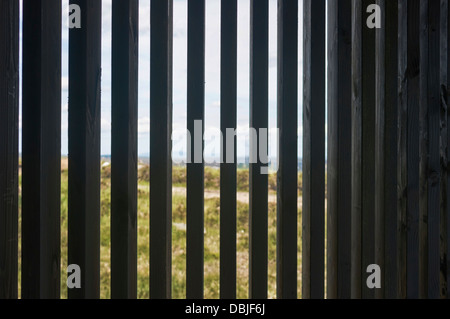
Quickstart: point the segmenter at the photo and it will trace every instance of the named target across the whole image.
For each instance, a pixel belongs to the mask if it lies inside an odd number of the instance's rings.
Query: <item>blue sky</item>
[[[206,117],[205,126],[207,130],[218,129],[220,124],[220,0],[206,0],[206,42],[205,107]],[[186,102],[187,62],[187,0],[174,0],[173,85],[173,130],[181,130],[186,128]],[[242,157],[248,154],[248,143],[245,139],[249,124],[249,78],[250,0],[238,0],[238,85],[237,91],[238,119],[238,157]],[[139,122],[138,151],[141,156],[149,153],[150,113],[150,0],[140,0],[139,41],[139,107],[138,112]],[[102,117],[101,154],[105,155],[110,154],[111,102],[111,0],[103,0],[102,37]],[[277,0],[269,0],[269,129],[276,128],[276,115],[277,41],[276,37],[277,31]],[[68,36],[67,23],[63,22],[62,44],[62,154],[66,155],[68,151]],[[301,153],[302,74],[302,1],[299,1],[299,115],[299,139],[298,144],[300,157]],[[272,138],[269,143],[271,157],[276,154],[276,139]],[[67,8],[68,0],[62,0],[63,8]],[[63,11],[63,17],[68,14]]]

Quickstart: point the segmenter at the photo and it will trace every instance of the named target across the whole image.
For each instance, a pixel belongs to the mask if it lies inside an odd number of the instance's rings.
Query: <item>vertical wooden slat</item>
[[[351,258],[350,250],[351,246],[350,230],[351,226],[351,195],[350,191],[351,187],[351,0],[341,0],[337,1],[328,1],[328,59],[327,112],[328,122],[327,145],[328,149],[327,162],[327,298],[350,298],[350,288],[351,276],[350,272]]]
[[[326,5],[325,0],[304,0],[303,13],[304,32],[303,57],[304,66],[303,83],[304,87],[303,102],[303,200],[302,213],[303,233],[302,284],[302,297],[318,299],[324,297],[324,267],[325,221],[324,217],[325,193],[325,53],[326,31],[325,11]]]
[[[22,158],[23,175],[22,184],[23,195],[22,208],[22,298],[60,298],[60,224],[61,142],[61,3],[52,1],[40,1],[24,0],[23,7],[23,113]]]
[[[363,196],[362,192],[363,182],[362,162],[363,148],[363,104],[362,100],[363,80],[363,67],[362,63],[363,57],[362,28],[364,27],[362,20],[362,0],[352,0],[352,103],[352,177],[351,198],[352,202],[351,211],[351,267],[352,271],[351,284],[351,294],[352,298],[362,298],[362,254],[363,248],[362,240],[363,202]]]
[[[90,298],[99,298],[100,294],[100,125],[101,51],[101,0],[71,0],[69,4],[75,4],[79,6],[81,11],[81,28],[73,28],[69,30],[69,166],[68,199],[68,264],[75,264],[81,267],[81,289],[69,289],[68,294],[70,299]]]
[[[249,200],[249,215],[250,245],[249,292],[250,298],[261,299],[267,299],[268,263],[268,176],[264,171],[266,164],[262,162],[261,154],[268,155],[266,150],[260,149],[261,140],[265,138],[267,142],[268,134],[262,130],[268,130],[268,62],[269,32],[268,28],[269,20],[269,9],[268,0],[251,0],[250,7],[250,127],[256,130],[259,138],[255,139],[250,134],[250,154],[258,154],[254,163],[250,163],[249,174],[250,181]]]
[[[205,0],[192,0],[188,2],[188,70],[187,77],[187,128],[191,135],[191,141],[188,143],[194,148],[190,160],[187,166],[187,225],[186,294],[188,299],[202,299],[204,295],[204,202],[204,173],[203,150],[203,138],[205,114],[204,102],[205,84]],[[195,121],[201,121],[201,131],[196,133],[195,126]],[[196,158],[195,149],[202,152],[200,158]],[[195,134],[201,133],[201,141]]]
[[[445,164],[447,168],[447,182],[446,197],[447,201],[446,214],[446,235],[445,239],[446,243],[446,264],[447,284],[447,299],[450,299],[450,289],[449,285],[450,279],[450,202],[450,161],[450,130],[448,127],[450,120],[449,102],[450,100],[450,50],[448,45],[447,47],[447,79],[445,97],[446,95],[447,111],[447,144],[446,159]],[[447,44],[450,44],[450,5],[448,5],[446,15],[447,13]]]
[[[447,232],[446,228],[447,220],[447,209],[448,205],[447,190],[447,179],[448,175],[447,164],[447,154],[448,142],[447,137],[448,131],[447,110],[447,79],[448,75],[447,71],[448,65],[447,66],[448,43],[447,39],[448,35],[448,0],[441,0],[441,10],[440,15],[441,19],[440,24],[440,105],[440,161],[441,171],[440,182],[441,186],[440,193],[440,255],[441,262],[440,265],[440,294],[441,298],[446,298],[448,293],[447,289],[448,281],[446,259],[446,255],[447,245],[446,240]]]
[[[386,81],[385,76],[386,70],[385,49],[389,44],[386,43],[386,33],[387,13],[385,1],[381,0],[377,0],[377,5],[380,6],[381,12],[386,13],[381,16],[381,28],[376,30],[376,46],[375,50],[376,58],[376,81],[375,140],[375,233],[375,262],[381,267],[381,278],[385,279],[385,261],[384,257],[385,253],[385,242],[384,238],[385,234],[385,203],[384,182],[386,177],[384,174],[386,168],[384,159],[385,153],[385,142],[390,142],[385,137],[385,120],[386,106],[385,101]],[[375,291],[376,298],[384,298],[385,284]],[[396,184],[393,184],[394,190],[394,195],[396,192]],[[397,137],[394,136],[394,143]],[[395,220],[393,225],[397,225]]]
[[[399,6],[399,21],[398,25],[399,29],[398,38],[398,70],[399,74],[398,79],[398,89],[399,87],[398,100],[397,153],[398,153],[397,170],[397,192],[398,226],[399,237],[398,242],[398,261],[399,265],[398,272],[398,298],[406,298],[406,241],[407,229],[406,225],[407,191],[407,98],[407,79],[406,75],[407,69],[407,35],[407,6],[408,0],[398,0]]]
[[[172,145],[171,137],[172,127],[172,78],[173,0],[151,1],[151,39],[150,104],[150,213],[150,297],[154,299],[171,298],[171,265],[172,253],[171,249],[172,225],[172,161],[171,157]]]
[[[352,36],[353,40],[352,67],[352,141],[353,145],[352,150],[352,298],[374,298],[374,291],[367,287],[365,277],[367,267],[375,262],[375,212],[374,208],[375,196],[375,100],[375,29],[369,28],[366,23],[367,16],[366,11],[372,0],[353,0],[352,14],[353,26]]]
[[[112,3],[112,116],[111,157],[112,161],[111,172],[111,298],[137,298],[137,167],[138,163],[137,152],[137,124],[138,102],[138,0],[125,1],[115,0]]]
[[[298,113],[297,106],[298,61],[297,57],[298,53],[298,0],[278,0],[278,113],[279,145],[279,167],[277,181],[277,297],[281,299],[297,299],[297,195],[297,117]]]
[[[383,13],[381,29],[377,30],[376,67],[377,76],[376,81],[377,86],[376,101],[376,165],[375,169],[376,189],[375,209],[376,215],[376,263],[381,267],[382,285],[376,292],[378,298],[397,298],[398,284],[398,219],[397,196],[397,150],[398,138],[397,134],[398,120],[398,23],[399,4],[397,0],[379,0],[378,3]]]
[[[428,131],[428,158],[429,160],[427,169],[428,197],[428,298],[436,299],[440,297],[440,195],[440,176],[441,172],[440,161],[440,100],[440,10],[441,5],[440,1],[429,0],[428,3],[427,29],[428,33],[428,41],[427,45],[428,53],[427,88],[427,109]]]
[[[420,40],[420,67],[419,84],[420,88],[419,113],[419,194],[419,283],[419,298],[427,298],[428,272],[428,226],[426,221],[428,217],[428,173],[429,159],[428,146],[429,142],[428,129],[428,37],[428,0],[422,0],[420,3],[420,24],[419,28]]]
[[[405,76],[406,78],[407,127],[406,148],[407,193],[406,222],[407,231],[406,238],[406,297],[411,298],[419,298],[419,112],[420,90],[420,31],[420,0],[409,0],[407,3],[407,63]]]
[[[18,129],[19,107],[19,0],[0,0],[0,45],[0,299],[12,299],[18,297],[18,176]]]
[[[237,20],[237,0],[221,0],[221,117],[220,121],[221,131],[223,135],[223,144],[221,157],[223,161],[220,168],[220,297],[226,299],[234,299],[236,296],[236,170],[237,166],[236,145],[236,135],[227,137],[227,130],[236,129],[237,123]],[[227,145],[233,143],[233,148],[229,147],[233,154],[228,153],[229,150]]]

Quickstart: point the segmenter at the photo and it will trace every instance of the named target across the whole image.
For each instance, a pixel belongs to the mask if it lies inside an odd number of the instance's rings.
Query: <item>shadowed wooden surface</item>
[[[56,299],[60,298],[60,271],[61,255],[60,251],[61,163],[61,23],[61,2],[24,0],[23,5],[23,68],[22,151],[22,282],[21,297],[27,299],[31,298]]]
[[[18,297],[18,178],[18,152],[19,90],[19,1],[0,0],[0,48],[0,299],[13,299]]]
[[[100,292],[100,137],[101,129],[100,125],[101,113],[100,93],[101,85],[101,26],[102,8],[100,0],[71,0],[70,4],[76,4],[80,6],[82,28],[69,29],[69,161],[68,184],[68,264],[74,264],[79,265],[82,271],[81,278],[81,289],[69,289],[68,294],[70,299],[99,298]]]

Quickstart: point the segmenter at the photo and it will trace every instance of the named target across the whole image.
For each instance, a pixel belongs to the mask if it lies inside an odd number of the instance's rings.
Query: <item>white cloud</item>
[[[149,133],[150,131],[150,118],[148,117],[143,117],[138,119],[138,133],[141,134]]]

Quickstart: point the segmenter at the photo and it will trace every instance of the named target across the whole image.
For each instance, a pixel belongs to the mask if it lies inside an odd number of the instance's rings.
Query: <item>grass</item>
[[[219,298],[219,276],[220,254],[219,244],[220,232],[220,201],[218,194],[220,183],[220,170],[208,167],[205,170],[205,189],[212,192],[217,191],[217,197],[205,198],[205,221],[204,280],[204,290],[205,298]],[[149,298],[149,167],[145,165],[140,165],[139,170],[138,201],[138,298]],[[173,196],[172,259],[172,297],[178,299],[186,298],[186,196],[175,191]],[[111,274],[110,259],[110,166],[102,164],[101,195],[101,258],[100,262],[101,280],[101,298],[110,298],[110,278]],[[237,201],[237,297],[241,299],[248,298],[249,241],[248,234],[248,214],[249,208],[248,203]],[[67,298],[66,274],[67,264],[67,210],[68,176],[67,165],[63,165],[61,177],[61,298]],[[268,298],[276,298],[276,204],[273,200],[269,204],[268,255],[269,259],[268,270]],[[183,188],[186,186],[186,167],[175,166],[173,170],[173,187]],[[248,170],[239,169],[237,175],[237,186],[238,192],[248,192]],[[301,296],[300,284],[301,274],[301,213],[299,209],[298,228],[299,232],[298,253],[298,296]],[[269,194],[276,195],[276,174],[270,174],[268,178],[269,182]],[[299,196],[301,193],[301,174],[299,174]]]

